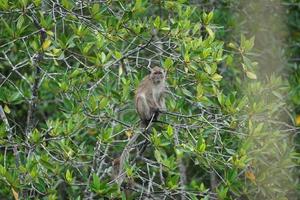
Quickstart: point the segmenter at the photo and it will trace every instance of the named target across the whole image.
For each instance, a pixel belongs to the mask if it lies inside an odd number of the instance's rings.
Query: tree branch
[[[0,106],[0,116],[3,121],[5,125],[6,130],[9,134],[8,136],[8,140],[13,143],[11,140],[11,139],[13,135],[12,131],[9,124],[8,120],[3,109],[1,105]],[[17,145],[13,145],[13,151],[15,158],[16,169],[17,167],[18,169],[20,161],[19,152],[17,148]]]

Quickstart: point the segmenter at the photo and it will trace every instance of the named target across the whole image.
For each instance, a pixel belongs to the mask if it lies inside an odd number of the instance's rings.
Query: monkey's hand
[[[159,112],[163,113],[168,111],[167,110],[166,107],[162,107],[164,108],[161,108],[160,107]]]
[[[162,110],[159,108],[155,108],[154,111],[156,113],[158,113]]]

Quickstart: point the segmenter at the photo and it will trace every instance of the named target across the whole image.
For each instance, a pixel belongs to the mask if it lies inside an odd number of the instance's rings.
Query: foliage
[[[263,52],[264,37],[251,29],[251,20],[238,11],[240,7],[250,8],[247,12],[260,14],[265,12],[257,8],[257,4],[224,0],[214,4],[198,4],[193,1],[109,1],[91,2],[66,0],[58,1],[32,0],[18,0],[14,1],[0,0],[0,87],[0,112],[2,121],[0,127],[0,196],[9,199],[135,199],[139,198],[198,199],[296,199],[299,194],[297,190],[297,166],[300,156],[294,148],[294,137],[300,134],[295,121],[298,112],[299,69],[295,63],[294,75],[288,79],[278,73],[268,73],[265,67],[267,62],[273,68],[285,66],[285,61],[276,62],[283,54],[271,45],[283,45],[280,39],[286,33],[275,34],[281,25],[268,33],[276,42],[268,42],[269,53]],[[135,89],[150,68],[157,65],[166,69],[169,94],[167,98],[168,113],[161,114],[160,122],[153,123],[151,135],[142,135],[134,107],[133,98]],[[132,148],[125,166],[126,179],[123,185],[118,185],[114,163],[132,137],[140,133],[137,143]],[[147,139],[151,143],[140,157],[136,156],[139,147],[138,143]],[[243,23],[243,19],[247,21],[248,31]],[[275,10],[278,4],[270,4]]]

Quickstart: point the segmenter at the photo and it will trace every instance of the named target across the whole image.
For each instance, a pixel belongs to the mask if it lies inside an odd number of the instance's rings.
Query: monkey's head
[[[152,69],[151,70],[150,78],[155,85],[159,84],[165,80],[165,73],[164,69],[161,68],[156,66],[157,67],[155,67]]]

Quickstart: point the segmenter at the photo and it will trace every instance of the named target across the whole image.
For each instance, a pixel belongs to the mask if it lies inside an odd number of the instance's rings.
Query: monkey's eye
[[[162,74],[162,72],[161,71],[157,71],[153,73],[155,74],[159,75],[157,74]]]

